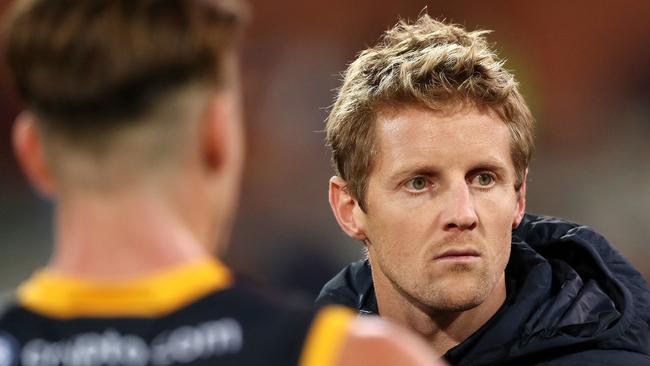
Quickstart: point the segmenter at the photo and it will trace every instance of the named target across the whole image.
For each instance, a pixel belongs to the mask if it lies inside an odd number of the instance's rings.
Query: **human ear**
[[[363,226],[363,219],[365,215],[361,209],[357,200],[352,196],[347,188],[347,183],[340,176],[333,176],[329,182],[329,202],[335,217],[339,225],[346,234],[356,240],[363,241],[367,239]]]
[[[224,143],[226,139],[224,135],[223,126],[219,126],[224,118],[220,104],[218,100],[209,100],[205,110],[201,117],[200,124],[200,144],[199,144],[203,167],[208,171],[218,170],[224,160],[225,150]]]
[[[56,191],[54,180],[49,168],[46,163],[45,155],[41,132],[37,126],[36,119],[33,114],[27,111],[23,111],[17,116],[13,127],[12,140],[15,155],[22,170],[26,176],[30,184],[36,189],[38,193],[46,197],[50,198],[54,196]]]
[[[512,229],[516,229],[522,220],[525,213],[526,199],[526,184],[528,169],[526,169],[521,186],[519,190],[516,194],[517,194],[517,200],[515,209],[515,213],[512,225]]]
[[[225,167],[243,161],[243,134],[237,101],[231,92],[224,91],[211,97],[207,104],[200,121],[200,150],[203,166],[208,172],[222,172]]]

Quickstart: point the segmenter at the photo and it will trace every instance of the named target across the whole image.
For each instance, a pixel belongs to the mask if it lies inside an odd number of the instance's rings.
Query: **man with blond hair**
[[[27,108],[16,120],[13,138],[17,157],[31,184],[43,195],[55,201],[55,243],[53,257],[46,267],[20,286],[15,299],[0,317],[0,366],[59,366],[280,365],[428,365],[436,363],[420,339],[382,321],[361,319],[343,307],[330,307],[317,311],[278,301],[237,282],[230,270],[212,255],[226,246],[237,200],[243,161],[243,135],[236,53],[244,16],[241,4],[233,1],[187,0],[26,0],[17,3],[8,22],[5,51],[10,70]]]
[[[336,219],[346,234],[364,244],[368,258],[350,265],[324,286],[317,303],[348,305],[365,314],[379,314],[416,331],[453,365],[533,365],[650,364],[650,289],[639,273],[600,236],[588,228],[561,220],[525,214],[526,176],[533,149],[534,120],[513,76],[485,38],[486,31],[469,32],[456,25],[445,24],[425,15],[411,23],[403,21],[385,33],[378,44],[361,52],[347,70],[326,124],[327,142],[331,149],[336,175],[329,181],[329,201]]]

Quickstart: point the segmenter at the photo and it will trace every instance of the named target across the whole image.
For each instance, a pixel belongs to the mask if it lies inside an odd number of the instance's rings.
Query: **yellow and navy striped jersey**
[[[0,366],[98,366],[102,365],[147,366],[197,365],[281,365],[326,366],[335,364],[353,316],[347,309],[330,307],[318,311],[286,304],[279,297],[271,297],[257,290],[237,284],[227,268],[213,258],[133,281],[115,283],[78,280],[48,271],[37,273],[18,289],[15,303],[9,305],[0,319]]]

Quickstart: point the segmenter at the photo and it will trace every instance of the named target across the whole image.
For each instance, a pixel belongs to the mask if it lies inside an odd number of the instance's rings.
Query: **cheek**
[[[476,207],[484,222],[490,222],[491,225],[508,227],[510,231],[518,213],[518,198],[516,193],[507,189],[500,189],[489,193],[489,194],[478,196]]]
[[[481,224],[483,232],[488,242],[489,248],[496,260],[502,261],[504,257],[506,262],[509,255],[512,233],[512,225],[517,213],[515,199],[509,195],[501,194],[499,195],[489,196],[482,199],[478,209],[479,220]]]
[[[410,257],[420,256],[420,249],[426,241],[431,227],[426,217],[417,211],[407,209],[386,204],[380,206],[375,206],[373,211],[370,211],[366,221],[367,227],[366,234],[372,243],[377,253],[382,257],[389,258],[391,262],[395,263],[402,262],[408,262]]]
[[[408,238],[412,239],[421,236],[425,236],[432,226],[432,218],[431,214],[433,210],[423,208],[428,205],[419,205],[420,207],[415,208],[403,203],[392,202],[387,200],[380,205],[374,207],[374,209],[368,216],[367,224],[370,232],[375,234],[379,238],[395,240],[399,242],[405,242],[404,244],[408,245]]]
[[[502,231],[501,236],[497,240],[495,247],[497,252],[495,254],[498,259],[499,263],[505,265],[507,263],[510,253],[512,237],[511,231],[508,226],[508,228]]]

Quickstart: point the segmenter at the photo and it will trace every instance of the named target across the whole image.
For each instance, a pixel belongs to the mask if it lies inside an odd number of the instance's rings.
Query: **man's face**
[[[487,299],[496,287],[504,284],[504,270],[509,258],[512,228],[518,224],[523,214],[525,198],[515,190],[515,173],[511,157],[508,128],[496,115],[471,108],[457,112],[444,114],[421,107],[407,106],[394,110],[387,110],[378,114],[375,131],[379,152],[368,180],[366,213],[361,215],[361,228],[366,237],[376,286],[390,286],[410,301],[434,311],[461,311],[475,307]]]

